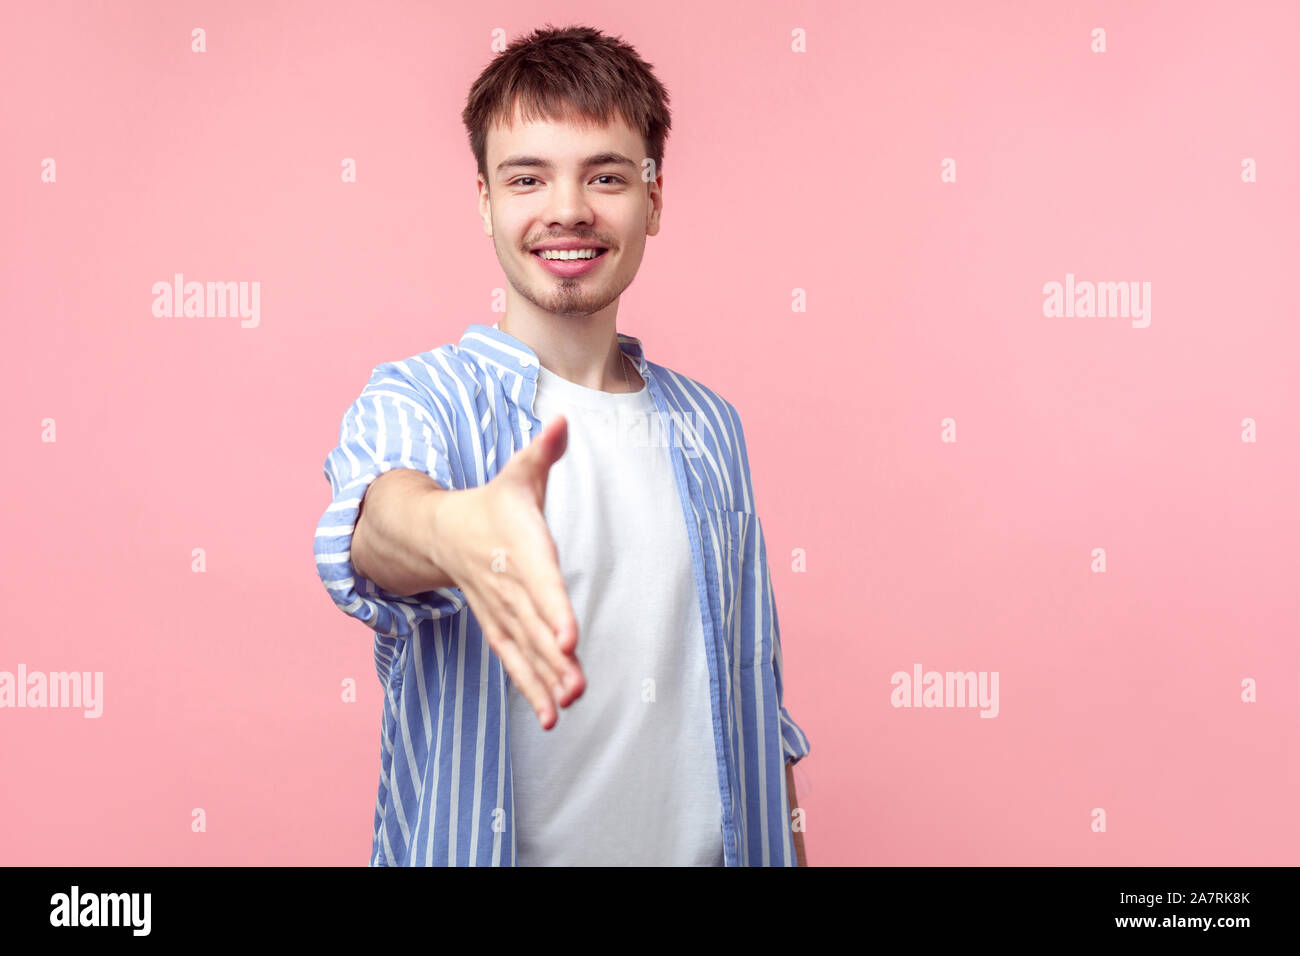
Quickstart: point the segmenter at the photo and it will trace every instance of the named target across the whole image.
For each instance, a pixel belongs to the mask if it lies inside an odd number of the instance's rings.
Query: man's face
[[[608,307],[628,287],[640,265],[647,236],[658,233],[662,177],[648,184],[641,179],[644,139],[620,119],[611,125],[586,127],[550,121],[524,122],[516,111],[513,127],[493,126],[488,133],[486,149],[487,184],[478,176],[480,207],[486,233],[492,236],[499,261],[514,291],[541,310],[552,314],[586,316]],[[548,262],[540,256],[537,246],[577,239],[582,246],[603,250],[592,260]]]

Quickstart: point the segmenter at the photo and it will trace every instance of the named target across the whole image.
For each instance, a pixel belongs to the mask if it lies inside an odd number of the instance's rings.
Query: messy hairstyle
[[[669,94],[632,46],[587,26],[556,28],[548,23],[545,28],[517,39],[491,61],[471,87],[462,117],[479,172],[490,183],[486,162],[487,131],[492,124],[511,125],[516,101],[524,121],[546,120],[584,125],[608,125],[620,116],[630,128],[641,133],[656,176],[662,170],[665,139],[670,128]]]

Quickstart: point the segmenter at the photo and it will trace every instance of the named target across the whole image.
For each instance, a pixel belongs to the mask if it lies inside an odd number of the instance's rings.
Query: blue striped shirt
[[[399,597],[356,573],[349,550],[362,496],[371,481],[393,467],[424,472],[448,490],[484,485],[545,426],[532,412],[539,361],[527,344],[493,326],[474,323],[458,343],[376,367],[361,394],[343,415],[339,443],[324,460],[333,496],[316,529],[314,551],[319,577],[336,605],[374,630],[374,662],[385,696],[381,738],[381,768],[369,865],[516,865],[506,674],[459,588],[445,588]],[[646,360],[640,339],[618,333],[619,347],[635,362],[659,412],[659,442],[669,447],[690,545],[705,640],[721,807],[724,865],[796,865],[784,767],[809,753],[809,741],[783,705],[779,628],[761,522],[755,513],[745,439],[737,410],[714,391],[679,373]]]

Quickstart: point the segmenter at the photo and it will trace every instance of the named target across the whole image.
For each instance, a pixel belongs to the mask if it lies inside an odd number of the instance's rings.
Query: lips
[[[604,251],[608,248],[588,240],[568,239],[543,243],[533,247],[531,251],[535,252],[550,251],[568,251],[586,249],[595,249]]]
[[[541,250],[535,250],[531,253],[544,269],[553,275],[566,278],[581,276],[597,268],[603,261],[608,250],[601,247],[596,256],[588,259],[573,259],[569,260],[551,259],[544,259],[540,254]],[[570,248],[597,248],[589,245]]]

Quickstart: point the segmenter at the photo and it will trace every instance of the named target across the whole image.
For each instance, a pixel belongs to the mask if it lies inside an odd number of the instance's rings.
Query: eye
[[[506,184],[512,186],[525,186],[539,181],[535,177],[527,176],[520,176]],[[603,174],[595,178],[598,180],[613,180],[613,184],[625,184],[625,180],[621,177],[613,174]]]

